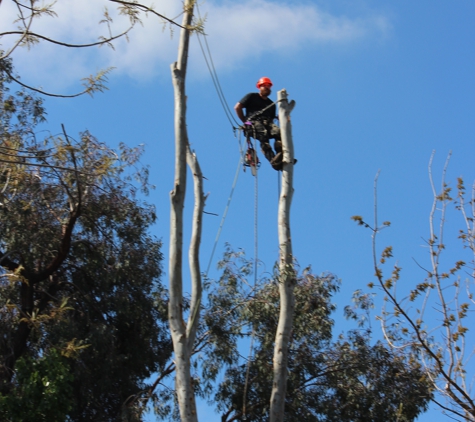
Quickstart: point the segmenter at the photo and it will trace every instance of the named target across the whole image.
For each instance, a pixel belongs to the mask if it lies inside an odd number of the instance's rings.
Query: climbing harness
[[[281,100],[277,100],[271,104],[256,112],[246,119],[248,119],[248,121],[258,120],[259,117],[267,110],[278,103],[279,102],[283,101],[283,99],[279,99]]]
[[[244,169],[245,172],[246,167],[250,167],[252,175],[256,177],[257,171],[261,164],[257,155],[257,151],[255,149],[251,139],[251,135],[255,139],[257,139],[255,129],[252,123],[254,121],[260,120],[263,113],[268,109],[283,100],[278,100],[251,115],[245,123],[237,128],[233,127],[234,131],[237,130],[241,131],[245,134],[247,143],[247,149],[243,159]]]

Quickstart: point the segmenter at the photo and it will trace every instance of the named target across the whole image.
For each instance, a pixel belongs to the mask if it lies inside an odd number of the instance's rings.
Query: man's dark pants
[[[282,166],[281,159],[279,163],[273,163],[272,160],[275,156],[274,152],[271,147],[269,141],[271,139],[275,139],[274,146],[275,152],[278,154],[282,152],[282,145],[280,133],[280,128],[276,125],[270,121],[266,120],[258,120],[253,122],[252,129],[251,128],[249,135],[256,139],[260,141],[261,149],[266,158],[276,170],[280,170]]]

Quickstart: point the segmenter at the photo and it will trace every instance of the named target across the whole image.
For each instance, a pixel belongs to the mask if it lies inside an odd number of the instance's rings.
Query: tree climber
[[[283,165],[282,160],[282,146],[280,128],[272,122],[276,117],[276,106],[271,99],[268,98],[271,93],[272,81],[267,77],[261,77],[256,85],[259,90],[258,93],[250,93],[243,97],[234,107],[237,115],[244,124],[244,130],[254,138],[260,141],[261,149],[266,158],[277,171],[282,170]],[[274,146],[275,154],[269,142],[270,139],[275,139]],[[246,109],[246,114],[243,113],[243,109]]]

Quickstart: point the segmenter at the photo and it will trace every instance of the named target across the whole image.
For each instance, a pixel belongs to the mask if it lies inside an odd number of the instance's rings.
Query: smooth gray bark
[[[193,14],[194,0],[186,0],[184,6],[185,11],[182,23],[177,62],[171,65],[175,102],[175,175],[174,190],[170,193],[171,201],[169,275],[170,281],[169,321],[175,356],[176,374],[175,386],[179,407],[181,422],[198,422],[191,370],[191,357],[199,315],[199,310],[201,299],[201,282],[199,266],[199,246],[201,238],[201,219],[204,201],[202,190],[202,176],[196,157],[189,149],[186,125],[186,101],[185,86],[190,30]],[[183,318],[183,276],[182,272],[183,232],[183,212],[186,189],[186,164],[187,160],[193,172],[195,189],[195,207],[193,219],[193,230],[190,248],[190,263],[192,279],[192,293],[190,315],[186,325]]]
[[[278,216],[278,233],[280,249],[279,266],[280,278],[279,282],[280,300],[280,310],[279,321],[276,334],[273,363],[273,382],[270,406],[270,422],[283,422],[284,414],[287,378],[288,352],[293,320],[294,306],[294,290],[296,278],[293,263],[290,223],[290,210],[293,193],[293,183],[294,155],[290,117],[290,113],[295,105],[294,101],[289,103],[287,99],[287,93],[284,89],[278,92],[279,108],[279,117],[283,150],[282,188],[279,201]]]

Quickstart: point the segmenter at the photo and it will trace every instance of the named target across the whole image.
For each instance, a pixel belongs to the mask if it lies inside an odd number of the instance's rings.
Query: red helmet
[[[260,78],[256,85],[257,88],[259,88],[262,86],[260,85],[268,84],[272,87],[273,84],[269,77],[263,77],[261,78]]]

